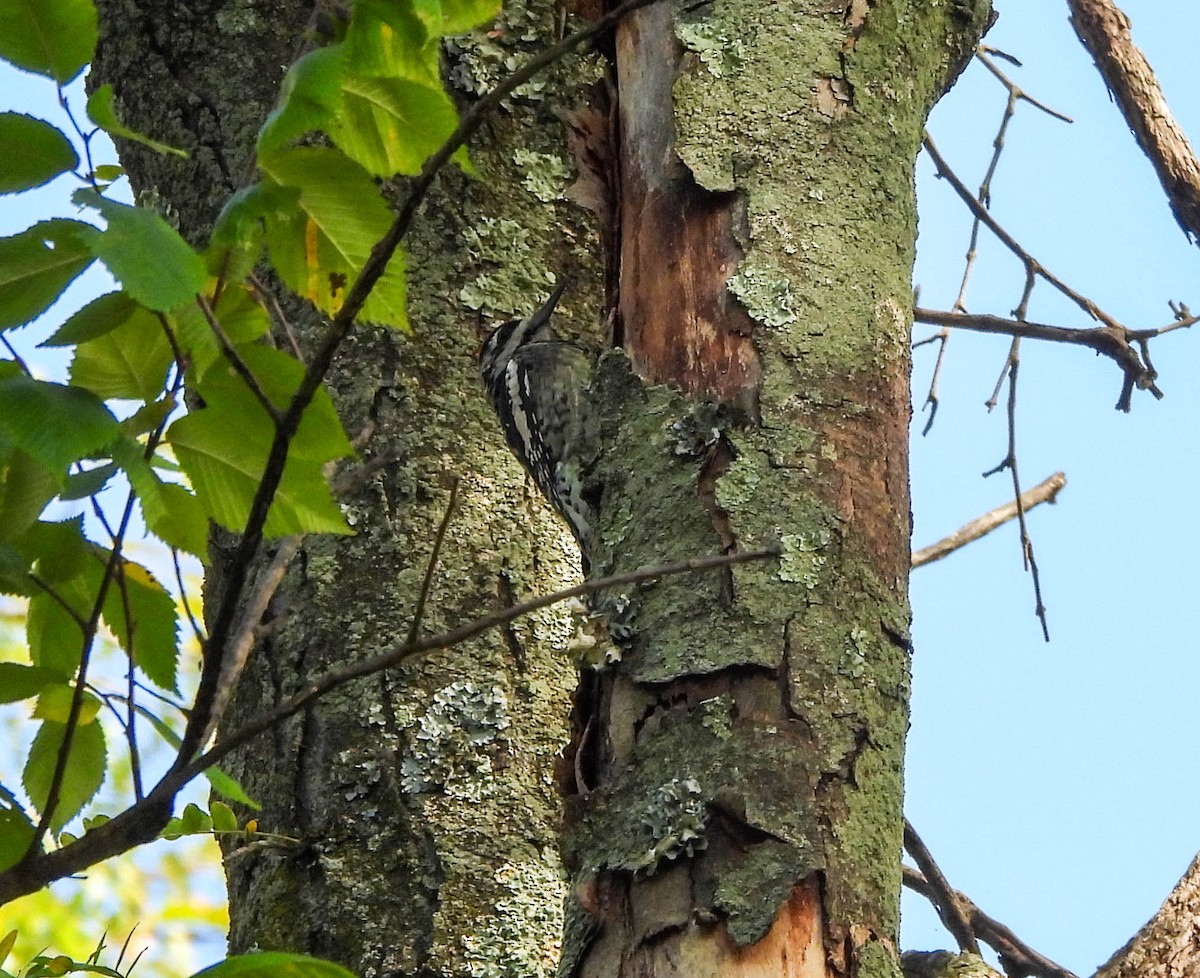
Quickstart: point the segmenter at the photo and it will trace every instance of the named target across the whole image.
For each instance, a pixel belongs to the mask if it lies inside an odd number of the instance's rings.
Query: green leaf
[[[227,958],[226,960],[196,973],[192,978],[354,978],[353,973],[335,963],[297,954],[278,952],[260,952]]]
[[[401,79],[372,77],[350,74],[343,80],[344,109],[332,120],[328,131],[339,147],[350,157],[375,175],[390,176],[397,174],[414,175],[420,171],[423,164],[446,140],[457,126],[458,116],[453,104],[441,86],[433,87]]]
[[[324,388],[319,388],[306,409],[289,449],[290,457],[324,462],[352,455],[353,449],[345,434],[329,394]],[[240,418],[243,425],[269,434],[271,422],[261,404],[225,359],[221,360],[201,377],[196,387],[210,409],[217,409],[231,418]],[[285,409],[304,377],[305,367],[296,360],[280,350],[256,345],[242,347],[238,352],[243,362],[254,376],[260,389],[279,411]]]
[[[203,773],[213,789],[227,798],[257,810],[261,809],[261,805],[248,796],[243,788],[237,781],[217,767],[208,767]],[[135,707],[138,713],[147,719],[167,744],[177,749],[182,742],[180,737],[160,718],[141,705]],[[168,837],[164,829],[164,837]]]
[[[175,601],[150,572],[137,563],[127,561],[122,564],[123,572],[121,579],[113,581],[106,596],[102,617],[122,646],[148,678],[161,688],[173,692],[177,691],[176,682],[178,659],[178,619]]]
[[[345,64],[344,50],[342,44],[332,44],[309,52],[290,68],[282,85],[279,104],[268,117],[258,136],[257,148],[258,154],[266,154],[281,148],[294,139],[309,132],[326,128],[327,122],[337,114],[340,108],[340,83]]]
[[[441,23],[435,27],[436,34],[449,35],[464,33],[480,26],[490,23],[499,14],[501,7],[500,0],[441,0]]]
[[[81,235],[95,232],[91,226],[75,220],[54,219],[38,223],[20,234],[0,239],[0,330],[21,325],[35,318],[51,306],[71,282],[91,264],[95,257],[81,239]]]
[[[440,38],[429,33],[423,20],[406,4],[398,4],[389,0],[357,0],[345,42],[347,62],[360,77],[379,77],[408,80],[432,87],[441,87],[440,58]]]
[[[74,686],[64,683],[57,683],[45,687],[40,691],[37,703],[33,712],[33,717],[65,724],[69,718],[74,696]],[[100,701],[93,695],[84,691],[78,721],[80,725],[86,725],[94,721],[101,707]]]
[[[71,384],[90,390],[101,398],[124,398],[151,402],[161,394],[169,367],[174,361],[174,355],[163,326],[154,314],[139,307],[125,322],[101,336],[82,343],[77,347],[70,369]]]
[[[96,793],[104,781],[107,756],[102,724],[93,723],[76,727],[62,780],[59,799],[50,821],[51,829],[57,831],[73,818]],[[39,812],[44,812],[59,750],[63,742],[66,725],[44,720],[34,739],[23,773],[23,784],[32,803]]]
[[[0,432],[55,473],[63,472],[67,466],[107,446],[118,434],[117,423],[112,414],[94,394],[79,388],[39,381],[23,376],[0,381]]]
[[[10,540],[25,532],[35,521],[59,489],[62,472],[51,472],[45,465],[23,450],[17,449],[10,453],[6,461],[0,457],[0,541]]]
[[[0,665],[0,703],[16,702],[36,695],[47,685],[59,683],[61,678],[53,671],[35,666],[3,661]]]
[[[231,343],[236,346],[253,342],[267,333],[270,325],[269,315],[250,289],[239,285],[226,285],[213,314]],[[190,366],[189,377],[203,374],[224,354],[209,321],[197,304],[179,308],[172,317],[176,333],[176,339]]]
[[[185,834],[198,834],[211,832],[213,827],[212,818],[194,803],[190,803],[185,806],[184,812],[180,818],[180,825]]]
[[[108,223],[104,233],[92,229],[85,239],[93,254],[100,258],[133,299],[152,310],[166,312],[193,300],[207,281],[207,271],[202,259],[165,220],[150,210],[114,202],[89,189],[77,192],[74,196],[77,202],[97,209]]]
[[[41,347],[57,347],[73,345],[101,337],[124,323],[141,309],[125,292],[110,292],[98,297],[71,316],[51,337],[41,343]]]
[[[97,38],[97,14],[92,0],[4,0],[0,5],[0,57],[23,69],[50,77],[63,86],[72,80],[92,58]]]
[[[53,596],[40,589],[30,598],[26,620],[26,634],[31,658],[34,664],[54,672],[63,680],[71,678],[78,668],[82,652],[83,630],[75,616],[86,621],[91,612],[97,592],[82,576],[51,584]]]
[[[198,497],[216,522],[237,533],[244,530],[253,499],[262,477],[271,441],[270,431],[262,426],[238,428],[239,416],[210,407],[192,413],[174,422],[166,434]],[[263,529],[268,538],[312,532],[350,533],[345,520],[332,498],[320,463],[290,456]]]
[[[124,169],[121,165],[102,164],[95,167],[93,175],[97,180],[109,182],[113,182],[126,174]]]
[[[236,832],[239,828],[237,817],[229,806],[220,800],[211,800],[210,805],[210,812],[214,830],[220,832]]]
[[[65,501],[71,501],[86,498],[100,492],[118,470],[118,466],[111,461],[91,468],[69,474],[58,497]]]
[[[368,173],[338,151],[322,148],[302,148],[279,153],[259,161],[267,180],[280,186],[299,188],[299,209],[286,215],[265,214],[268,246],[272,262],[286,284],[328,314],[337,314],[348,289],[361,270],[375,243],[384,237],[392,222],[391,212]],[[402,252],[397,251],[359,316],[362,321],[407,328]]]
[[[186,151],[155,140],[127,127],[119,121],[114,104],[114,92],[111,84],[105,84],[96,89],[89,98],[86,105],[86,112],[91,121],[111,136],[130,140],[146,146],[162,154],[170,154],[186,159],[189,155]]]
[[[207,564],[208,558],[207,546],[210,525],[208,513],[198,498],[181,485],[159,481],[157,489],[152,492],[139,492],[144,518],[149,530],[169,545],[197,557]]]
[[[71,143],[58,128],[44,121],[14,112],[0,113],[0,145],[20,148],[19,152],[7,152],[0,156],[0,194],[12,193],[42,186],[61,174],[73,170],[79,163],[79,158]]]
[[[25,853],[34,837],[35,831],[34,825],[24,813],[15,809],[2,808],[0,812],[0,872],[7,870],[17,863]]]

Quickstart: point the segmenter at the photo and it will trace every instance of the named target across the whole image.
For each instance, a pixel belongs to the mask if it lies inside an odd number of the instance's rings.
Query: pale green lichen
[[[708,844],[704,831],[706,826],[707,814],[703,795],[698,782],[693,778],[683,779],[676,778],[659,786],[645,805],[640,818],[641,824],[650,841],[649,847],[630,864],[623,867],[647,875],[653,875],[664,860],[674,860],[682,855],[692,856],[695,852],[706,848]]]
[[[681,42],[696,55],[709,74],[715,78],[720,78],[729,73],[737,73],[745,67],[745,43],[739,38],[731,37],[721,25],[711,20],[704,20],[679,22],[676,27],[676,35]]]
[[[539,153],[531,149],[519,148],[514,153],[514,163],[523,171],[522,182],[523,187],[540,200],[547,203],[561,199],[564,194],[569,174],[567,167],[561,157],[550,154]]]
[[[542,978],[554,974],[561,947],[562,906],[567,890],[563,868],[556,853],[548,848],[539,853],[538,858],[503,864],[495,873],[494,880],[503,894],[494,902],[494,910],[480,919],[473,931],[464,937],[465,956],[471,978]]]
[[[450,797],[478,801],[488,792],[493,774],[491,751],[487,750],[510,725],[507,697],[500,687],[482,689],[470,681],[457,681],[435,693],[427,708],[417,720],[417,729],[401,760],[401,782],[405,791],[414,794],[439,791]]]
[[[789,280],[781,274],[774,274],[761,265],[748,261],[743,261],[735,274],[728,279],[727,286],[756,321],[764,325],[778,328],[797,322],[799,298],[793,291]]]
[[[821,575],[827,562],[826,549],[831,539],[831,533],[826,529],[822,528],[814,531],[809,531],[798,534],[786,534],[782,536],[782,552],[780,556],[779,576],[784,581],[801,584],[810,590],[815,589],[821,582]]]
[[[716,496],[717,502],[724,509],[733,512],[751,500],[761,480],[761,474],[755,459],[746,455],[741,455],[730,463],[726,471],[717,482]]]

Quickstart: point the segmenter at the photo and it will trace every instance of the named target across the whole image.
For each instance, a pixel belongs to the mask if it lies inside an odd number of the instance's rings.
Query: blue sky
[[[1200,763],[1197,759],[1200,607],[1193,594],[1200,569],[1195,501],[1199,478],[1200,332],[1172,334],[1153,347],[1165,400],[1139,394],[1129,416],[1112,410],[1121,385],[1115,366],[1079,348],[1023,345],[1017,447],[1026,486],[1062,469],[1069,481],[1057,504],[1029,515],[1054,640],[1043,643],[1013,526],[913,575],[915,682],[907,780],[907,812],[951,880],[1034,947],[1080,974],[1089,974],[1156,910],[1200,846]],[[1128,326],[1147,327],[1170,321],[1169,298],[1200,308],[1199,255],[1175,225],[1160,189],[1067,21],[1065,4],[1043,0],[996,0],[1001,17],[987,41],[1020,58],[1025,67],[1005,69],[1033,95],[1076,119],[1069,127],[1026,106],[1019,108],[993,188],[995,217],[1047,266]],[[1008,476],[981,477],[1006,451],[1005,414],[984,409],[1008,348],[1004,338],[955,334],[941,379],[941,411],[931,435],[921,438],[918,414],[913,437],[914,546],[927,544],[1009,498]],[[1136,40],[1153,62],[1179,121],[1200,143],[1200,100],[1195,93],[1192,39],[1200,35],[1200,5],[1125,0]],[[970,218],[924,159],[918,168],[922,234],[915,277],[924,306],[948,309],[957,291]],[[935,111],[930,128],[943,153],[970,186],[981,178],[1006,96],[975,64]],[[1018,264],[985,238],[968,302],[972,311],[1007,315],[1017,302],[1023,275]],[[1,69],[5,105],[56,119],[51,85]],[[905,897],[903,944],[920,950],[947,946],[950,940],[922,900]],[[1078,311],[1039,285],[1029,318],[1069,326],[1087,325]],[[60,317],[108,286],[94,271],[68,295]],[[914,402],[919,408],[929,381],[934,350],[924,347],[915,357]],[[27,225],[30,210],[8,205],[0,211],[0,234]],[[64,193],[53,186],[27,202],[35,215]]]

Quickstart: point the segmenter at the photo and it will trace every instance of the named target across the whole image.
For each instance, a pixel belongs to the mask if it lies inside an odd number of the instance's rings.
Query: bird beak
[[[530,332],[536,331],[547,323],[567,285],[565,278],[555,288],[544,304],[536,311],[532,315],[529,320]]]

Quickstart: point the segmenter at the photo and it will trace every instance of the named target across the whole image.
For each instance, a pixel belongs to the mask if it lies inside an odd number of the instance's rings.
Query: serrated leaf
[[[239,828],[237,817],[229,806],[220,800],[211,800],[210,805],[210,812],[214,830],[220,832],[236,832]]]
[[[18,862],[24,855],[33,839],[35,832],[33,824],[22,811],[5,808],[0,810],[0,872],[7,870]],[[14,930],[9,936],[16,935]]]
[[[10,540],[24,533],[34,522],[59,490],[61,474],[53,472],[23,449],[13,449],[6,459],[0,458],[0,541]]]
[[[97,13],[92,0],[5,0],[0,6],[0,56],[22,69],[51,77],[62,86],[72,80],[92,58],[97,38]]]
[[[16,235],[0,239],[0,330],[21,325],[35,318],[51,306],[71,282],[93,262],[95,257],[82,239],[82,235],[96,231],[91,226],[78,221],[55,219],[42,222]]]
[[[251,343],[267,333],[270,325],[269,315],[250,289],[240,285],[229,285],[224,288],[213,312],[218,323],[234,346]],[[190,376],[201,376],[224,354],[211,325],[199,306],[195,304],[179,308],[172,316],[178,343],[190,365]]]
[[[306,409],[289,449],[289,456],[323,462],[352,455],[353,451],[327,391],[320,387]],[[202,376],[196,386],[208,407],[238,418],[246,430],[261,430],[264,440],[270,437],[272,421],[257,399],[227,361],[221,360]],[[305,367],[296,360],[280,350],[256,345],[240,348],[239,355],[256,380],[260,389],[277,410],[284,411],[304,377]]]
[[[169,545],[206,561],[208,534],[210,526],[209,515],[199,500],[183,486],[163,481],[143,456],[141,445],[131,439],[123,439],[114,446],[114,458],[126,473],[142,507],[143,517],[149,530]]]
[[[302,955],[279,952],[259,952],[228,958],[224,961],[196,973],[192,978],[354,978],[353,973],[335,963]]]
[[[203,287],[208,275],[202,259],[163,218],[149,210],[111,201],[89,189],[74,194],[77,203],[96,208],[108,223],[103,233],[92,229],[84,238],[95,257],[100,258],[133,299],[151,310],[166,312],[193,300]]]
[[[69,720],[74,694],[74,688],[71,684],[58,683],[44,687],[40,692],[32,716],[36,718],[64,724]],[[88,724],[95,720],[101,707],[100,701],[93,695],[84,691],[78,718],[79,725]]]
[[[458,115],[444,89],[395,78],[367,77],[351,73],[343,79],[343,110],[331,122],[328,130],[337,145],[351,158],[377,176],[416,175],[426,160],[444,143],[457,126]]]
[[[337,314],[348,289],[361,270],[376,242],[383,238],[392,222],[390,211],[368,173],[338,151],[316,147],[289,150],[259,161],[267,180],[282,186],[299,188],[299,209],[284,215],[266,214],[267,240],[271,261],[287,285],[328,314]],[[360,314],[360,320],[406,329],[404,269],[401,252],[397,251]]]
[[[122,398],[151,402],[162,393],[168,369],[174,361],[174,353],[162,325],[154,314],[140,307],[121,324],[103,335],[78,344],[70,368],[70,383],[91,391],[102,398]]]
[[[282,85],[279,104],[268,117],[259,134],[257,144],[257,153],[266,154],[281,148],[296,138],[314,130],[325,129],[329,120],[335,117],[340,108],[340,83],[345,64],[344,49],[341,44],[332,44],[309,52],[290,68]]]
[[[103,618],[122,646],[145,675],[161,688],[175,693],[178,661],[178,618],[175,600],[147,569],[136,563],[127,561],[122,564],[122,577],[111,584],[104,605]]]
[[[68,476],[58,497],[65,501],[72,501],[88,497],[100,492],[117,471],[118,467],[115,463],[109,462],[79,472],[73,473]]]
[[[52,584],[53,595],[39,589],[30,599],[26,619],[26,634],[31,658],[34,664],[53,672],[65,681],[75,674],[81,658],[84,632],[77,618],[86,621],[91,611],[97,593],[83,577],[76,577]]]
[[[104,84],[95,90],[88,99],[86,106],[86,112],[91,121],[111,136],[130,140],[146,146],[162,154],[170,154],[186,159],[189,155],[186,151],[155,140],[126,126],[118,119],[114,103],[114,92],[111,84]]]
[[[38,381],[22,375],[0,381],[0,431],[17,446],[41,462],[53,473],[63,472],[69,464],[82,459],[107,446],[119,434],[116,419],[95,395],[80,388]]]
[[[42,186],[61,174],[73,170],[79,163],[79,158],[72,144],[58,128],[42,120],[14,112],[0,113],[0,145],[20,148],[19,152],[11,151],[0,155],[0,194],[12,193]]]
[[[61,786],[59,799],[50,820],[51,829],[56,831],[70,821],[95,795],[105,779],[107,754],[102,724],[92,723],[75,728]],[[44,720],[34,739],[23,773],[23,785],[34,807],[40,812],[44,812],[59,750],[63,742],[66,725]]]
[[[269,433],[258,428],[240,431],[225,412],[208,408],[174,421],[166,436],[199,498],[216,522],[236,532],[244,530],[252,502],[263,474],[270,445]],[[264,528],[267,537],[287,536],[295,533],[326,532],[345,534],[350,532],[340,511],[333,501],[319,462],[289,457]]]
[[[83,536],[83,516],[78,516],[61,522],[40,522],[34,525],[15,542],[29,564],[36,562],[38,575],[42,582],[54,583],[68,580],[78,575],[91,551],[91,546]]]
[[[125,293],[117,291],[101,295],[72,315],[51,337],[39,344],[43,347],[57,347],[73,345],[103,336],[120,326],[139,311],[146,312]]]
[[[399,4],[385,0],[359,0],[355,4],[345,43],[347,64],[353,67],[354,74],[364,77],[402,78],[434,88],[441,85],[440,62],[440,38],[430,33],[425,23],[408,4]]]
[[[0,703],[16,702],[37,695],[44,687],[61,681],[59,676],[53,671],[35,666],[11,662],[2,662],[0,666]]]

